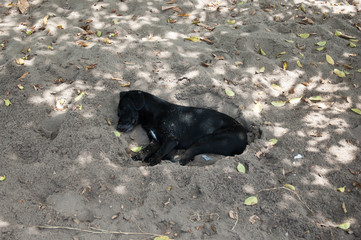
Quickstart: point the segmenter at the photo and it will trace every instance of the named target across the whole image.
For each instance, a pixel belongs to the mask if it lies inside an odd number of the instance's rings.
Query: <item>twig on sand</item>
[[[110,234],[129,235],[143,235],[155,237],[162,237],[163,235],[156,234],[152,233],[142,232],[130,232],[116,231],[112,231],[101,229],[91,227],[88,229],[83,229],[70,227],[62,226],[33,226],[40,229],[54,229],[71,230],[81,232],[83,232],[95,234]]]
[[[314,214],[314,212],[302,199],[298,193],[286,187],[281,186],[283,187],[278,187],[266,189],[261,189],[263,190],[258,191],[257,195],[261,192],[265,191],[269,191],[281,189],[284,189],[296,195],[299,201],[313,214]]]

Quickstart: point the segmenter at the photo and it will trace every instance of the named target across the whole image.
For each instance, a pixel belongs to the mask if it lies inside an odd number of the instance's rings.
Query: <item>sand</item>
[[[14,1],[4,0],[0,9],[0,176],[7,178],[0,182],[0,239],[153,239],[157,236],[167,236],[171,239],[361,239],[361,233],[361,164],[361,116],[350,109],[361,109],[361,51],[359,42],[351,42],[350,38],[361,39],[361,1],[232,1],[178,0],[173,3],[157,0],[49,1],[29,0],[29,7],[20,12]],[[130,160],[130,148],[148,144],[144,132],[138,127],[130,133],[115,134],[116,112],[119,92],[137,88],[149,92],[173,103],[215,109],[238,119],[244,118],[252,127],[251,141],[244,153],[233,157],[206,154],[210,162],[199,156],[190,164],[184,167],[166,160],[154,167]],[[257,196],[258,203],[249,207],[243,203],[249,196]],[[246,173],[237,172],[239,162],[246,167]],[[348,222],[350,226],[346,231],[336,226]],[[38,226],[51,226],[55,228],[42,228]]]

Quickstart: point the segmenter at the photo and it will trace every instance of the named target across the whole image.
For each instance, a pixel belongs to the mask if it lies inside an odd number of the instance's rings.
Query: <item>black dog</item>
[[[116,129],[122,132],[128,132],[134,128],[137,124],[141,124],[142,128],[146,131],[151,142],[155,142],[155,146],[146,156],[143,160],[152,166],[158,164],[162,159],[169,158],[171,151],[175,149],[186,149],[185,153],[181,156],[180,163],[183,166],[192,160],[194,156],[203,153],[211,153],[225,155],[229,156],[242,153],[246,147],[247,143],[247,132],[246,127],[229,116],[211,109],[188,107],[178,105],[170,103],[148,93],[140,91],[129,91],[125,92],[120,92],[120,99],[118,109],[119,122]],[[151,144],[145,149],[149,150]]]

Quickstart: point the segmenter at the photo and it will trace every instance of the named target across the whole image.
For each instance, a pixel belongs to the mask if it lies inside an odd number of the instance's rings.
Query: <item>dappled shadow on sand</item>
[[[355,107],[361,109],[359,87],[360,49],[348,47],[350,40],[334,36],[335,29],[360,39],[360,32],[352,25],[360,23],[354,6],[347,3],[334,4],[317,1],[313,3],[252,1],[228,2],[180,1],[172,5],[159,1],[33,1],[29,14],[21,15],[13,8],[6,6],[1,11],[1,41],[4,45],[0,59],[1,98],[13,102],[10,106],[1,105],[0,175],[7,175],[0,191],[4,207],[0,209],[0,231],[10,238],[48,238],[60,234],[65,238],[102,239],[102,236],[73,232],[39,230],[28,226],[45,224],[86,228],[96,226],[110,230],[143,231],[169,235],[174,238],[217,239],[221,236],[230,239],[316,239],[353,239],[360,236],[360,208],[358,202],[360,195],[360,116],[349,110]],[[166,161],[153,168],[129,159],[129,145],[143,145],[147,143],[141,129],[117,137],[114,133],[118,92],[130,89],[142,89],[174,103],[215,109],[239,119],[243,118],[262,133],[242,155],[233,157],[211,156],[212,162],[208,166],[200,156],[190,166],[182,167]],[[334,227],[343,222],[350,222],[353,233],[349,234]],[[258,195],[259,204],[249,207],[242,204],[251,195]],[[239,174],[236,169],[238,161],[249,167],[247,174]],[[346,70],[349,74],[343,79],[333,74],[334,68]],[[162,10],[162,6],[178,5],[182,13],[172,10]],[[319,52],[315,43],[327,41],[325,49]],[[326,53],[336,61],[335,67],[325,61]],[[295,185],[295,193],[281,187],[285,184]],[[184,39],[193,36],[208,40],[195,42]],[[16,65],[15,60],[26,56],[25,65]],[[286,102],[282,107],[272,106],[273,101]],[[312,33],[308,39],[299,38],[300,33]],[[231,89],[236,95],[228,98],[225,89]],[[55,106],[60,100],[64,101],[63,111]],[[321,96],[323,101],[310,101],[312,96]],[[85,93],[79,101],[74,100],[81,91]],[[277,145],[270,144],[269,139],[278,139]],[[215,29],[196,25],[198,21]],[[336,191],[346,185],[346,193]],[[49,14],[45,27],[43,18]]]

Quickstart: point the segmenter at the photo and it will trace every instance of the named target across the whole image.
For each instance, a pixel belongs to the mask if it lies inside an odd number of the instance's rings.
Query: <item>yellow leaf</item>
[[[303,67],[299,60],[298,59],[297,64],[300,68],[304,68]]]
[[[24,87],[20,84],[17,85],[17,86],[20,90],[24,90]]]
[[[314,101],[322,101],[322,97],[320,96],[313,96],[309,98],[309,100]]]
[[[46,26],[47,24],[48,18],[49,20],[49,15],[46,15],[43,19],[43,25]]]
[[[345,223],[338,225],[337,227],[341,229],[345,230],[349,229],[350,225],[350,223],[349,222],[345,222]]]
[[[334,73],[339,77],[341,77],[341,78],[346,76],[345,72],[343,71],[337,70],[339,69],[334,69]]]
[[[326,41],[322,41],[315,43],[319,46],[325,46],[326,45]]]
[[[272,101],[271,104],[276,107],[280,107],[285,105],[286,102],[284,101]]]
[[[17,58],[16,60],[15,58],[15,62],[19,65],[24,65],[25,64],[25,60],[21,58]]]
[[[228,89],[225,89],[226,94],[230,97],[233,97],[235,94],[232,90]]]
[[[120,137],[121,133],[118,131],[114,131],[114,133],[116,137]]]
[[[259,51],[260,54],[264,56],[267,54],[264,52],[262,48],[260,48]]]
[[[345,186],[343,187],[337,188],[337,191],[342,192],[342,194],[345,190]]]
[[[227,23],[231,24],[235,24],[235,20],[227,20]]]
[[[270,139],[269,142],[271,145],[275,145],[278,141],[277,139],[273,138],[274,139]]]
[[[284,187],[290,188],[290,189],[295,191],[295,187],[294,186],[289,184],[285,184]]]
[[[310,35],[309,33],[301,33],[303,34],[299,34],[298,36],[304,39],[308,38]]]
[[[282,89],[279,85],[275,84],[272,84],[272,88],[276,90],[282,90]]]
[[[291,99],[290,98],[289,103],[294,104],[295,104],[299,103],[302,98],[303,97],[296,97]]]
[[[136,147],[134,147],[130,149],[132,152],[138,152],[143,148],[140,146]]]
[[[9,99],[3,99],[5,104],[5,106],[10,106],[12,104]]]
[[[254,205],[258,203],[258,200],[256,196],[250,196],[252,197],[248,197],[244,202],[245,205],[249,205],[250,207],[250,205]]]
[[[5,181],[6,180],[6,176],[4,175],[5,176],[0,176],[0,181]]]
[[[330,55],[326,54],[326,60],[329,64],[334,65],[335,64],[333,59]]]
[[[360,110],[356,108],[352,108],[351,110],[356,113],[360,115],[361,115],[361,110]]]
[[[259,102],[255,104],[254,109],[253,109],[255,113],[261,113],[261,112],[263,108],[261,103]]]
[[[184,39],[189,40],[194,42],[198,42],[199,40],[199,38],[194,36],[187,38]]]
[[[265,69],[264,65],[259,71],[260,73],[264,73]]]
[[[285,61],[283,61],[283,69],[286,70],[288,69],[288,63]]]

